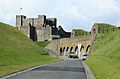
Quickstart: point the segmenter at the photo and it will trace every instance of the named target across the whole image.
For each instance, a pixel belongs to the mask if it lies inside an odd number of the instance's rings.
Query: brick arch
[[[60,48],[60,52],[63,52],[63,50],[61,46]]]
[[[77,51],[78,47],[77,45],[75,48],[75,53]]]
[[[69,49],[69,47],[66,47],[66,53]]]
[[[90,45],[88,45],[86,49],[86,53],[88,53],[90,49]]]
[[[60,47],[60,55],[64,54],[63,53],[62,47]]]
[[[70,48],[70,52],[74,49],[72,45]]]
[[[70,48],[70,52],[68,53],[72,54],[74,52],[71,50],[74,50],[74,47],[72,45]]]
[[[84,51],[84,46],[82,45],[80,49],[80,53],[83,49]]]
[[[65,46],[63,49],[63,53],[65,50]]]

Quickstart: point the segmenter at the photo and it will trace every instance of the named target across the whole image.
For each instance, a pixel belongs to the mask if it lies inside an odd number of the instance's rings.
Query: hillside
[[[41,49],[40,45],[39,47],[36,43],[34,43],[29,39],[21,32],[16,29],[16,28],[6,24],[0,22],[0,76],[2,76],[19,70],[34,66],[44,64],[53,62],[57,61],[61,61],[59,59],[55,59],[46,54],[44,54],[45,52]],[[42,45],[44,45],[43,42]]]
[[[120,30],[116,29],[115,30],[111,29],[113,30],[102,33],[98,34],[95,41],[93,49],[94,49],[90,56],[89,57],[86,63],[87,63],[92,71],[96,78],[97,79],[120,79],[120,43],[119,45],[120,41]],[[100,24],[97,26],[101,27],[103,26],[107,28],[107,27],[109,25],[107,23],[107,26],[104,24],[105,25]],[[113,28],[114,26],[110,27],[108,27],[109,28]]]
[[[88,35],[90,33],[81,29],[73,29],[74,33],[75,31],[75,36],[81,36]]]
[[[37,45],[41,47],[45,47],[51,42],[49,41],[39,41],[35,43],[37,44]]]
[[[96,23],[94,24],[96,28],[97,27],[99,31],[99,33],[103,33],[115,31],[118,29],[115,25],[108,24],[102,23]]]

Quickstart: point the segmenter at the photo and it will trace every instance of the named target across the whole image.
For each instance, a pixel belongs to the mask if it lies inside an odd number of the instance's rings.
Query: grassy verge
[[[9,25],[2,23],[0,23],[0,76],[2,76],[8,74],[24,69],[34,66],[50,63],[60,61],[62,60],[53,58],[46,54],[45,53],[44,55],[45,51],[43,51],[41,46],[40,46],[35,43],[34,43],[29,39],[21,32],[19,31],[15,28]],[[47,44],[42,43],[41,45],[45,46]]]
[[[96,40],[94,46],[94,50],[91,55],[88,59],[86,63],[87,63],[94,74],[96,78],[97,79],[120,79],[120,74],[119,76],[120,72],[120,43],[119,45],[120,41],[120,31],[114,31],[116,32],[102,33],[97,35]]]

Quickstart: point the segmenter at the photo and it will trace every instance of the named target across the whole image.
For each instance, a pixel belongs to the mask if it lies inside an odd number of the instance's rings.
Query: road
[[[59,62],[57,63],[51,64],[37,68],[20,74],[18,74],[9,78],[5,78],[8,79],[87,79],[86,77],[85,70],[80,60],[67,60],[63,62]]]

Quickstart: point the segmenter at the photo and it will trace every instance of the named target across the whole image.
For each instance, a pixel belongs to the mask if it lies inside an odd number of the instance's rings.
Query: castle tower
[[[27,17],[23,15],[16,15],[16,26],[20,31],[20,27],[23,26],[23,20]]]
[[[46,16],[44,15],[38,15],[38,17],[35,22],[36,26],[37,38],[39,41],[45,40],[44,39],[44,28],[46,25]]]
[[[40,25],[42,25],[46,24],[46,16],[44,15],[38,15],[38,21]]]
[[[51,41],[53,39],[59,38],[57,24],[57,19],[55,18],[46,18],[46,16],[44,15],[38,15],[38,17],[36,18],[26,18],[26,16],[22,15],[16,15],[16,27],[20,30],[27,36],[28,36],[28,38],[32,39],[34,41]],[[62,30],[65,34],[67,32],[65,32]]]

